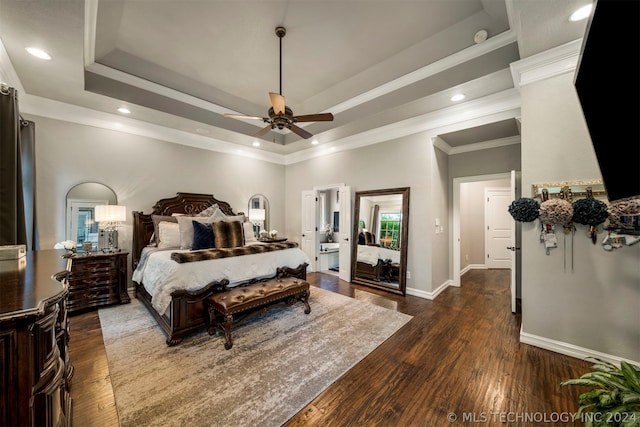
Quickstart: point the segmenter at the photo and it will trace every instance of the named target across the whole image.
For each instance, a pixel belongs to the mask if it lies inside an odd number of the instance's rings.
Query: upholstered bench
[[[255,315],[264,313],[274,308],[293,305],[296,301],[301,301],[305,306],[305,314],[309,314],[311,310],[308,300],[310,294],[309,283],[298,278],[290,277],[270,279],[263,281],[241,285],[231,288],[224,292],[211,295],[208,299],[209,324],[208,333],[214,336],[217,327],[224,333],[226,340],[224,345],[227,350],[231,348],[233,344],[231,329],[247,320]]]

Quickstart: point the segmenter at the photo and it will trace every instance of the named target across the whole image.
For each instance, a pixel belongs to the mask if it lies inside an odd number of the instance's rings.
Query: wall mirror
[[[409,187],[364,191],[359,191],[355,193],[352,254],[352,282],[378,288],[405,295],[406,289],[406,274],[409,210],[409,199],[410,191]]]
[[[247,213],[249,220],[252,224],[257,237],[260,237],[260,231],[269,231],[269,204],[267,199],[264,195],[256,194],[251,196],[248,203],[248,209]]]
[[[114,191],[105,185],[98,183],[81,183],[71,188],[68,192],[66,198],[66,239],[75,241],[81,249],[83,241],[91,241],[93,248],[99,248],[99,231],[98,224],[95,220],[95,206],[100,204],[117,205],[117,197]]]

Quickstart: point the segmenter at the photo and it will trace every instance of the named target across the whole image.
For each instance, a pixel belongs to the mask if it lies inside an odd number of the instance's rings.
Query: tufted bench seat
[[[264,313],[274,308],[293,305],[297,301],[301,301],[305,306],[305,314],[309,314],[311,310],[308,300],[310,293],[308,282],[295,277],[272,278],[264,281],[236,286],[224,292],[211,295],[208,299],[209,324],[208,333],[214,336],[217,327],[224,333],[226,340],[225,349],[230,349],[233,344],[231,329],[255,315]]]

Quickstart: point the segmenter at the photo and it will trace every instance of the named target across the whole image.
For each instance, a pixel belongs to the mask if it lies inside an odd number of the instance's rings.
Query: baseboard
[[[483,264],[470,264],[465,267],[465,268],[461,270],[460,274],[461,276],[465,274],[467,272],[471,270],[483,269],[485,270],[489,268],[485,265]]]
[[[415,296],[418,297],[430,300],[434,300],[438,295],[448,287],[453,285],[453,280],[448,280],[431,292],[429,292],[413,288],[407,288],[406,291],[407,295]]]
[[[640,366],[639,362],[629,360],[616,356],[581,347],[571,344],[527,333],[520,331],[520,342],[526,344],[531,345],[558,353],[584,360],[589,357],[592,357],[608,361],[619,365],[622,360],[638,366]]]

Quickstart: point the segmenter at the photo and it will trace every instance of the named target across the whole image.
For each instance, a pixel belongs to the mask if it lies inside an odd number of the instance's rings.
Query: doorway
[[[487,226],[484,221],[480,221],[481,228],[476,225],[470,228],[465,227],[465,218],[477,216],[478,211],[485,212],[485,206],[486,196],[483,188],[496,187],[508,187],[515,195],[516,181],[516,172],[458,178],[453,179],[453,194],[452,227],[453,268],[452,275],[453,286],[460,286],[460,279],[461,275],[472,269],[489,268],[496,268],[487,266],[485,246]],[[520,276],[516,274],[516,257],[520,256],[519,252],[511,252],[509,257],[511,261],[511,266],[503,266],[499,268],[511,268],[512,278],[512,312],[516,312],[516,301],[520,294],[520,288],[517,282]],[[515,222],[509,217],[511,225],[511,233],[507,239],[514,244],[503,245],[505,252],[507,246],[516,247]],[[475,196],[477,205],[469,207],[465,202],[471,193]],[[509,203],[515,196],[508,195]],[[502,252],[501,257],[507,257]]]
[[[314,271],[337,275],[341,280],[350,281],[351,271],[351,217],[352,213],[351,200],[351,188],[342,184],[316,186],[313,190],[306,190],[302,192],[302,249],[312,262],[307,271]]]

